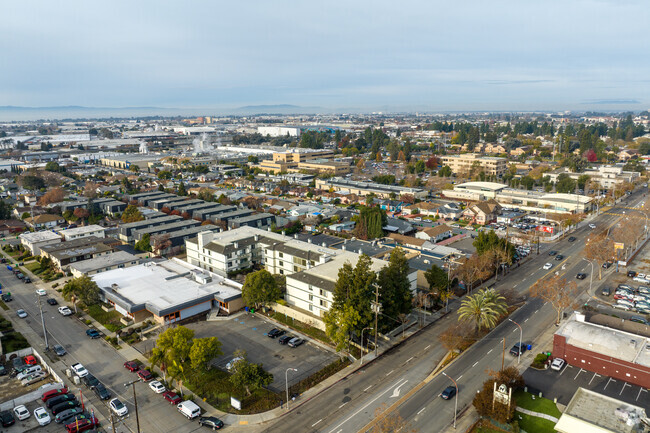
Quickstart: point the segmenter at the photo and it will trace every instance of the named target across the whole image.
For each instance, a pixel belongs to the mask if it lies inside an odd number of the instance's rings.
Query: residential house
[[[33,217],[34,218],[29,217],[24,220],[27,225],[32,228],[36,230],[45,229],[51,229],[56,227],[65,223],[65,219],[59,215],[49,214],[44,214]]]
[[[465,209],[463,216],[473,224],[485,225],[495,221],[502,207],[496,202],[491,200],[489,201],[485,201],[474,204]]]
[[[450,227],[445,224],[442,224],[437,226],[426,228],[415,235],[416,238],[426,240],[433,243],[436,243],[452,236],[453,232],[451,227]]]

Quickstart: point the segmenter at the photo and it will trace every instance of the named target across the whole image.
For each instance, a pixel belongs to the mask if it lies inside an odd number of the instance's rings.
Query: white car
[[[35,418],[38,422],[40,426],[44,426],[50,423],[51,419],[47,411],[42,407],[39,407],[34,410],[34,416]]]
[[[19,405],[13,409],[15,415],[18,419],[19,420],[24,420],[30,417],[30,413],[28,409],[23,405]]]
[[[227,371],[231,371],[235,363],[239,361],[245,359],[242,357],[236,357],[231,360],[231,361],[227,363],[226,368]]]
[[[46,296],[47,294],[46,290],[44,289],[37,289],[36,292],[39,296]]]
[[[23,386],[27,386],[36,383],[45,379],[48,375],[49,374],[45,371],[39,371],[30,375],[23,379],[22,379],[21,383]]]
[[[646,274],[642,273],[638,273],[637,276],[638,277],[644,279],[646,278]]]
[[[116,415],[121,417],[127,415],[128,413],[128,408],[117,398],[113,398],[109,403],[109,405],[111,409]]]
[[[158,381],[153,381],[149,383],[149,387],[155,392],[159,394],[164,393],[166,390],[165,386],[160,382]]]
[[[89,373],[81,363],[76,363],[71,365],[72,370],[74,371],[77,376],[81,378],[87,376]]]
[[[18,309],[16,312],[19,318],[26,318],[28,316],[26,312],[22,309]]]
[[[589,226],[591,229],[595,229],[596,227],[596,225],[592,223],[590,223]]]
[[[551,369],[558,371],[560,371],[564,366],[566,362],[563,359],[559,358],[554,358],[551,364]]]
[[[548,270],[552,268],[553,266],[554,265],[550,263],[546,263],[543,267],[544,270]]]
[[[59,313],[63,315],[63,316],[67,316],[72,314],[72,311],[66,306],[62,306],[58,308]]]

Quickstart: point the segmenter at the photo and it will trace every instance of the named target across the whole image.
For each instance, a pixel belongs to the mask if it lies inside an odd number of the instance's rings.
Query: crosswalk
[[[603,212],[603,214],[616,216],[625,217],[629,217],[633,218],[644,219],[646,218],[645,215],[633,214],[634,213],[626,214],[611,212]]]

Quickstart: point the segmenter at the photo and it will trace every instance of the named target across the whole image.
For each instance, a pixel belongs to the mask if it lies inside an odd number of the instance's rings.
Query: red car
[[[62,388],[50,390],[44,393],[43,392],[42,398],[41,398],[43,402],[48,402],[46,401],[50,399],[60,395],[66,394],[68,391],[67,387]]]
[[[24,357],[24,362],[28,365],[37,365],[38,363],[36,359],[33,355],[28,355]]]
[[[170,402],[170,404],[176,405],[182,402],[182,398],[175,393],[171,391],[166,391],[168,392],[163,393],[163,397],[168,401]]]
[[[131,372],[137,372],[140,368],[140,367],[136,362],[132,361],[128,361],[124,363],[124,367],[130,371]]]
[[[145,382],[146,382],[152,379],[153,377],[152,373],[145,369],[144,369],[137,371],[138,376]]]
[[[99,424],[98,420],[95,416],[94,420],[86,419],[79,419],[72,423],[66,425],[65,427],[68,433],[73,433],[86,431],[92,429]]]

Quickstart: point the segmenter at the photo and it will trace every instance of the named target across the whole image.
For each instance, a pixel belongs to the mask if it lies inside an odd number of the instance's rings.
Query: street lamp
[[[286,388],[287,408],[287,412],[289,409],[289,400],[288,381],[288,373],[290,370],[295,372],[299,371],[297,369],[293,368],[287,368],[285,372],[285,382]]]
[[[522,331],[522,327],[516,322],[509,318],[507,320],[513,323],[517,326],[519,327],[520,333],[519,347],[518,354],[518,365],[520,361],[520,357],[522,350],[522,346],[521,348],[522,342],[522,336],[523,332]]]
[[[593,266],[593,262],[584,258],[582,259],[588,262],[591,266],[590,280],[589,291],[589,295],[591,296],[592,283],[594,270]]]
[[[135,411],[136,419],[137,433],[140,433],[140,429],[138,411],[138,407],[136,394],[136,390],[134,384],[141,381],[142,380],[138,379],[124,384],[125,388],[129,386],[131,386],[133,390],[133,392]]]
[[[363,329],[361,335],[361,350],[360,365],[364,364],[363,363],[364,352],[363,345],[364,347],[363,338],[363,334],[365,330],[370,330],[375,328],[372,327],[367,327]]]
[[[454,417],[453,428],[456,429],[457,406],[458,392],[458,386],[456,381],[444,372],[442,372],[443,375],[447,377],[453,382],[456,389],[455,398],[455,404]]]

